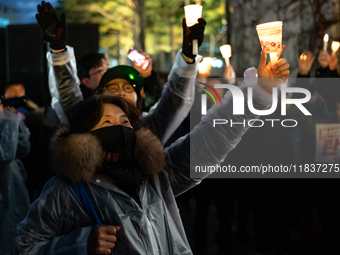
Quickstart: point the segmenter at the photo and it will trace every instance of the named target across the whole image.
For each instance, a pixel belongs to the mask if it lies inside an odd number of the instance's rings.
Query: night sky
[[[17,14],[18,19],[21,24],[35,24],[36,22],[35,15],[37,12],[37,5],[41,3],[41,1],[39,0],[0,0],[0,3],[2,3],[8,6],[14,7],[20,11],[21,12]],[[55,7],[57,6],[58,2],[57,0],[50,0],[49,2]]]

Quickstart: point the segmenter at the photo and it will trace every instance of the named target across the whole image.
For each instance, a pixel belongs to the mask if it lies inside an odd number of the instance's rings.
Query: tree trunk
[[[212,32],[209,36],[210,40],[210,47],[209,56],[213,58],[214,56],[214,55],[216,40],[215,36]]]
[[[226,39],[227,40],[225,40],[227,44],[230,44],[231,40],[231,28],[232,22],[231,22],[230,5],[230,0],[225,0],[225,12],[227,24]]]
[[[170,41],[171,55],[171,63],[173,63],[175,59],[176,55],[175,42],[175,38],[173,25],[173,21],[171,16],[172,12],[171,12],[169,16],[168,14],[169,28]]]
[[[134,13],[134,40],[135,46],[137,49],[141,49],[145,52],[145,33],[146,21],[144,9],[145,9],[145,0],[133,0],[134,4],[135,4]]]

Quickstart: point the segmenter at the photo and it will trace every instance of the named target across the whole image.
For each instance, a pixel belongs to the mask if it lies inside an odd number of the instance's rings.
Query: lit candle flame
[[[221,46],[220,49],[221,53],[223,58],[230,58],[232,54],[231,46],[228,44]]]
[[[340,42],[334,41],[333,40],[331,47],[333,52],[335,52],[339,49],[340,45]]]
[[[300,55],[300,59],[306,61],[307,59],[307,57],[304,53]]]
[[[323,38],[324,42],[328,42],[329,38],[328,34],[325,34],[324,39]]]

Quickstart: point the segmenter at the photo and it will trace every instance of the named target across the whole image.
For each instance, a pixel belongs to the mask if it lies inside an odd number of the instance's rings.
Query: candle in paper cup
[[[323,39],[324,43],[323,48],[323,50],[327,51],[327,47],[329,38],[328,34],[325,34],[324,38]]]
[[[188,5],[184,7],[185,13],[186,23],[188,27],[190,27],[198,23],[198,21],[197,21],[202,15],[202,6],[198,4],[194,5]],[[193,55],[197,55],[198,53],[198,43],[197,39],[194,39],[192,43],[193,49]]]
[[[281,21],[276,21],[274,22],[270,22],[257,25],[256,28],[261,45],[262,48],[265,52],[270,54],[270,58],[273,65],[277,60],[277,53],[282,47],[282,28],[283,22]]]
[[[333,41],[331,45],[332,50],[334,53],[338,50],[340,46],[340,42],[334,41]]]
[[[229,62],[229,58],[230,58],[232,54],[231,47],[229,44],[225,44],[227,45],[223,45],[220,47],[220,51],[222,55],[222,56],[225,60],[226,61],[226,65],[227,65],[231,64]]]

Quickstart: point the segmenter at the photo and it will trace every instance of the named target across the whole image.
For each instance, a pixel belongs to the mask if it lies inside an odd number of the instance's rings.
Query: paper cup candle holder
[[[229,64],[230,66],[229,58],[231,57],[232,53],[231,46],[228,44],[224,45],[223,44],[220,48],[220,52],[221,52],[223,58],[225,59],[227,67]]]
[[[277,52],[282,49],[282,27],[283,23],[280,21],[276,21],[274,22],[270,22],[257,25],[256,28],[261,45],[262,48],[265,52],[270,54],[270,59],[273,65],[277,62]]]
[[[195,5],[188,5],[184,7],[185,13],[186,23],[188,27],[190,27],[198,23],[197,19],[201,18],[202,14],[202,10],[203,8],[201,5],[197,4]],[[193,49],[193,55],[197,55],[198,53],[198,43],[197,39],[194,39],[192,43]]]

